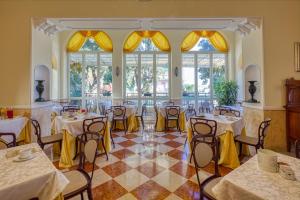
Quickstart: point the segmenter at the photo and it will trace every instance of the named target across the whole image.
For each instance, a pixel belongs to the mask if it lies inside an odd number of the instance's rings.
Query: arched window
[[[136,31],[129,35],[124,44],[124,90],[124,98],[135,101],[140,105],[147,102],[147,105],[152,105],[157,102],[165,100],[169,98],[169,56],[170,46],[166,37],[160,31]]]
[[[111,103],[112,85],[112,42],[108,35],[101,31],[79,31],[74,33],[70,39],[67,47],[69,68],[69,96],[73,103],[77,104],[90,110],[90,111],[97,112],[99,108],[99,103]]]
[[[228,48],[227,43],[224,38],[219,32],[215,31],[193,31],[186,36],[182,43],[181,49],[182,51],[182,90],[183,101],[187,104],[191,103],[196,105],[196,107],[206,104],[206,105],[214,103],[214,87],[215,83],[223,79],[226,79],[227,65],[227,56]]]

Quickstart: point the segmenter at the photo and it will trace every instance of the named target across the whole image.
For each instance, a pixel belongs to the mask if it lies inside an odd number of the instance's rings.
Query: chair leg
[[[115,148],[115,144],[114,140],[112,136],[112,132],[110,127],[110,136],[113,146],[113,148]]]
[[[123,120],[123,123],[125,131],[125,135],[126,135],[128,130],[127,119]]]
[[[76,137],[75,142],[75,154],[73,158],[73,160],[75,160],[78,154],[78,137]]]
[[[177,121],[177,131],[178,129],[181,135],[180,123],[179,125],[179,119],[175,120]]]
[[[101,141],[102,145],[103,148],[107,159],[105,160],[108,160],[108,155],[105,147],[104,140],[102,137]]]
[[[93,200],[92,192],[91,187],[91,185],[89,185],[89,187],[87,189],[88,198],[89,200]]]
[[[185,140],[184,146],[185,148],[187,141],[187,136]]]
[[[243,143],[239,142],[239,156],[243,155],[242,154],[242,144]]]
[[[143,129],[144,131],[144,120],[142,115],[141,120]]]
[[[191,150],[192,148],[191,152],[190,161],[189,161],[191,164],[192,160],[194,148],[194,145],[191,143],[190,142],[191,146]]]
[[[81,200],[84,200],[83,191],[81,194],[80,192]]]

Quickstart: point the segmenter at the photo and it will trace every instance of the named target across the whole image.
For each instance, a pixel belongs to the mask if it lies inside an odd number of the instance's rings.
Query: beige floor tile
[[[180,161],[178,160],[173,158],[166,155],[162,155],[154,159],[155,162],[161,166],[167,168],[167,169],[174,165],[178,162]]]
[[[164,187],[168,190],[172,192],[176,191],[177,187],[178,188],[185,183],[187,179],[171,171],[167,170],[159,174],[153,178],[151,179],[160,185]]]
[[[143,157],[138,155],[134,155],[122,160],[124,162],[128,165],[132,167],[133,168],[139,167],[138,166],[143,164],[149,161],[148,159],[144,158]]]
[[[137,198],[135,197],[133,197],[135,196],[130,193],[127,193],[127,194],[117,199],[118,200],[137,200]]]
[[[106,166],[114,163],[118,161],[119,161],[119,159],[111,154],[109,154],[109,160],[107,161],[105,156],[98,157],[96,160],[95,164],[101,168],[105,167]]]
[[[98,169],[94,171],[93,179],[92,182],[92,186],[93,188],[106,182],[110,180],[111,178],[112,180],[111,176],[110,176],[101,169]]]
[[[147,181],[149,180],[149,178],[142,174],[138,171],[136,169],[132,169],[117,177],[114,180],[117,182],[128,191],[131,191],[137,187],[141,185]]]
[[[173,194],[171,194],[166,198],[163,200],[182,200],[182,198],[181,198],[176,195],[172,193]]]

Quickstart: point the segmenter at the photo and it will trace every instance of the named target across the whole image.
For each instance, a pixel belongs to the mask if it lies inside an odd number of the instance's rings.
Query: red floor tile
[[[151,180],[138,187],[131,192],[137,199],[142,200],[162,200],[166,198],[170,193],[168,190]]]
[[[177,189],[174,193],[178,196],[185,200],[198,200],[200,199],[200,195],[199,188],[198,184],[195,183],[189,180],[187,182]]]
[[[187,178],[188,179],[192,177],[192,176],[196,174],[195,168],[194,167],[189,165],[182,162],[178,162],[178,163],[174,165],[169,169],[176,173],[182,176]]]
[[[125,163],[121,161],[118,161],[118,162],[111,164],[102,168],[102,170],[103,170],[109,175],[114,178],[115,177],[116,177],[122,174],[131,169],[133,169]]]
[[[110,181],[104,183],[92,189],[93,197],[93,199],[98,200],[115,200],[128,193],[126,189],[125,189],[119,184],[115,181],[114,180],[110,180]]]
[[[151,178],[155,176],[165,170],[165,168],[159,165],[154,162],[150,161],[151,162],[148,162],[144,164],[137,167],[136,169],[143,174],[148,177]]]
[[[134,152],[127,149],[123,149],[116,151],[111,154],[120,159],[124,159],[130,156],[135,155],[135,154]]]

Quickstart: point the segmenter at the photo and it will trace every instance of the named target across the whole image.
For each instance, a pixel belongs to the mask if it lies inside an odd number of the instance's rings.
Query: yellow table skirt
[[[17,142],[25,142],[23,143],[27,144],[31,143],[31,123],[29,119],[27,123],[25,126],[22,130],[20,134],[17,139]]]
[[[165,131],[165,117],[159,112],[158,111],[158,115],[157,122],[156,131],[159,132]],[[179,123],[180,129],[181,131],[185,131],[186,129],[186,120],[185,113],[183,112],[181,112],[179,118]],[[169,121],[169,127],[176,127],[176,121],[175,121],[171,120],[173,121]]]
[[[75,138],[72,134],[65,130],[63,130],[63,135],[62,146],[59,164],[59,167],[64,168],[68,168],[73,166],[74,164],[73,157],[74,159],[75,153],[75,148],[76,136]],[[104,137],[104,143],[107,153],[109,153],[111,149],[111,147],[110,128],[111,124],[109,123],[108,123]],[[101,143],[98,148],[101,152],[104,152]]]
[[[139,122],[135,115],[136,114],[134,114],[130,115],[127,119],[128,128],[128,132],[135,132],[139,130]],[[117,121],[116,126],[115,128],[121,130],[125,129],[124,128],[123,123],[121,121]]]
[[[240,164],[238,154],[239,148],[235,145],[233,132],[229,131],[226,131],[223,135],[219,135],[220,145],[219,147],[220,151],[220,158],[218,164],[229,168],[234,169],[240,166]],[[188,129],[187,135],[189,146],[192,139],[192,131],[190,127]],[[249,155],[249,150],[247,146],[243,145],[243,150],[242,154]],[[246,135],[245,128],[243,128],[241,135]]]

